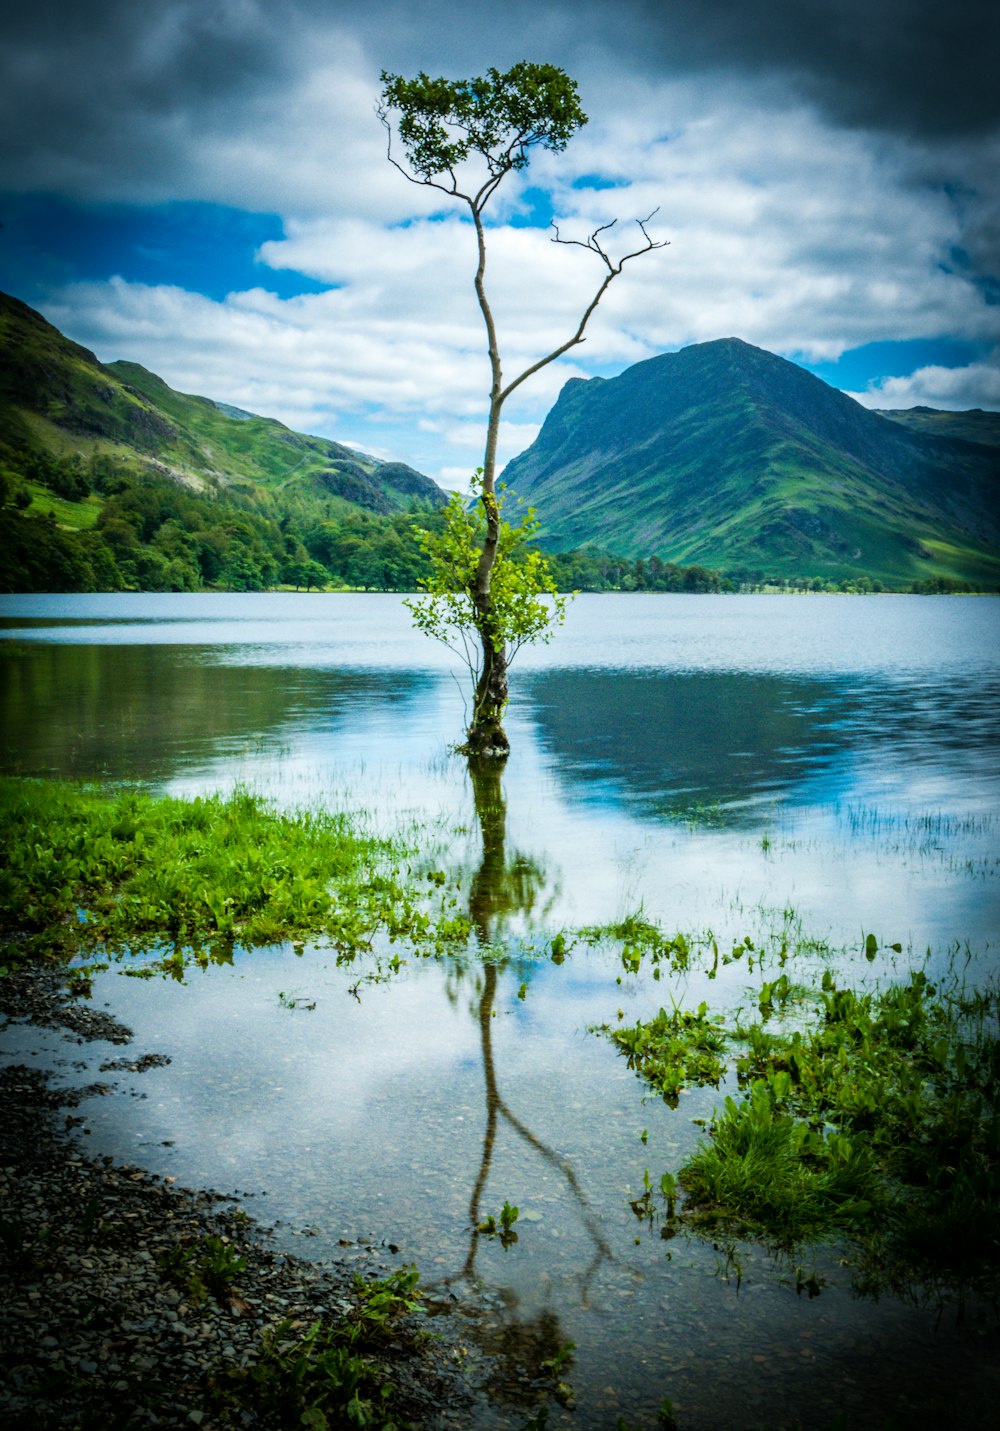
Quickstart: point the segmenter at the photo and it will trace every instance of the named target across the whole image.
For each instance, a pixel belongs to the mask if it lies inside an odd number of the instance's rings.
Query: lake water
[[[491,801],[492,864],[508,874],[487,922],[498,964],[410,962],[388,983],[368,983],[321,951],[262,950],[177,985],[100,975],[93,996],[135,1030],[134,1053],[167,1052],[171,1065],[118,1079],[118,1095],[85,1102],[89,1146],[183,1181],[254,1194],[250,1207],[308,1255],[360,1255],[361,1245],[390,1245],[467,1314],[469,1343],[500,1359],[499,1399],[480,1424],[521,1428],[532,1409],[523,1378],[570,1340],[576,1410],[550,1405],[550,1426],[653,1426],[661,1397],[672,1400],[682,1427],[827,1426],[843,1411],[858,1425],[975,1425],[1000,1386],[996,1336],[889,1300],[857,1301],[833,1252],[819,1259],[832,1284],[811,1301],[762,1253],[746,1249],[740,1287],[711,1247],[662,1242],[630,1210],[644,1177],[679,1167],[724,1091],[694,1091],[675,1111],[652,1099],[593,1025],[648,1016],[670,999],[731,1009],[752,1001],[760,978],[734,963],[712,984],[698,971],[662,983],[623,974],[614,948],[574,945],[561,965],[547,957],[552,933],[644,912],[672,932],[765,944],[801,932],[832,948],[838,971],[882,980],[926,961],[939,970],[957,953],[972,982],[996,973],[1000,914],[1000,598],[581,596],[551,646],[521,653],[514,668],[508,729],[514,751]],[[158,596],[0,597],[0,765],[8,772],[140,782],[181,794],[248,784],[284,804],[356,809],[378,828],[419,827],[421,853],[471,886],[483,866],[483,831],[465,763],[448,751],[463,729],[462,671],[448,652],[416,636],[397,596]],[[479,1182],[479,1215],[517,1204],[519,1240],[510,1248],[470,1236],[470,1205]],[[55,1035],[8,1030],[8,1057],[66,1058]],[[869,966],[860,955],[865,931],[904,949]],[[95,1068],[115,1051],[71,1049]],[[316,1007],[284,1008],[278,992]]]

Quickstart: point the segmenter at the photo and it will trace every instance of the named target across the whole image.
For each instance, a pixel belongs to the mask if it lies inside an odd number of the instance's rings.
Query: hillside
[[[413,590],[425,564],[412,528],[433,521],[447,498],[431,480],[401,463],[385,462],[324,439],[296,433],[282,424],[208,399],[174,392],[161,378],[132,362],[99,363],[94,354],[72,342],[25,304],[0,294],[0,592],[125,590],[178,591],[348,587]]]
[[[68,339],[39,314],[16,299],[0,293],[0,454],[42,451],[58,457],[112,455],[131,470],[169,477],[198,492],[242,484],[295,496],[329,498],[382,515],[407,510],[417,501],[424,505],[439,506],[447,499],[433,481],[401,463],[384,462],[326,439],[299,434],[279,423],[205,398],[178,393],[138,364],[122,361],[102,365],[91,352]]]
[[[105,365],[24,304],[0,294],[0,592],[265,590],[276,586],[414,591],[428,573],[428,562],[414,529],[437,526],[446,497],[432,481],[401,462],[386,462],[208,398],[181,394],[139,364],[121,361]],[[555,560],[556,578],[565,589],[716,590],[720,575],[697,568],[627,561],[591,549]]]
[[[986,412],[871,412],[791,363],[735,339],[695,346],[636,365],[614,379],[567,382],[533,446],[506,467],[505,482],[538,509],[554,571],[563,589],[697,591],[772,578],[824,588],[955,589],[1000,587],[1000,522],[997,512],[1000,415]],[[0,293],[0,590],[260,590],[276,585],[413,590],[425,571],[413,526],[435,525],[445,496],[430,479],[401,463],[387,462],[208,398],[179,393],[132,361],[103,364],[24,304]]]
[[[784,359],[733,338],[696,345],[637,364],[615,378],[568,381],[532,446],[507,466],[503,481],[541,514],[544,545],[560,550],[591,544],[628,557],[653,554],[678,563],[697,563],[728,572],[847,581],[864,575],[893,587],[940,578],[994,587],[1000,584],[1000,455],[996,414],[876,414]]]

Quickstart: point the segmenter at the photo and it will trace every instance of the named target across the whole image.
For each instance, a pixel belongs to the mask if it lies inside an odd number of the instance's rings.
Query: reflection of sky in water
[[[581,597],[566,632],[518,663],[509,723],[514,752],[504,775],[506,862],[529,860],[541,879],[534,920],[513,910],[505,929],[533,936],[538,952],[501,972],[489,1023],[499,1091],[536,1139],[572,1165],[612,1252],[589,1277],[595,1242],[562,1174],[509,1125],[501,1125],[482,1209],[496,1213],[507,1197],[522,1207],[521,1240],[508,1252],[483,1242],[476,1257],[482,1297],[502,1299],[495,1320],[525,1325],[553,1311],[562,1340],[577,1342],[578,1427],[614,1425],[618,1409],[652,1424],[662,1394],[687,1407],[686,1426],[773,1424],[820,1404],[875,1406],[857,1347],[872,1347],[886,1383],[899,1385],[917,1356],[942,1382],[962,1371],[946,1337],[934,1342],[919,1314],[855,1303],[841,1290],[807,1304],[750,1263],[741,1297],[715,1276],[711,1249],[678,1247],[674,1262],[627,1212],[645,1171],[679,1165],[718,1095],[696,1092],[675,1111],[641,1100],[641,1086],[591,1024],[644,1017],[665,1001],[746,1003],[760,976],[734,963],[712,985],[699,971],[661,985],[616,975],[608,953],[576,947],[559,968],[545,957],[546,931],[617,919],[640,908],[672,930],[760,941],[797,929],[858,951],[865,931],[906,946],[898,967],[966,939],[989,962],[998,937],[997,730],[1000,688],[996,600]],[[173,1064],[121,1082],[146,1097],[89,1099],[90,1145],[193,1183],[268,1192],[254,1210],[318,1230],[298,1251],[335,1250],[340,1237],[394,1240],[430,1281],[455,1275],[468,1251],[468,1205],[482,1147],[485,1113],[479,972],[415,963],[393,982],[346,991],[364,969],[338,970],[322,951],[264,951],[179,987],[100,976],[94,994],[136,1030],[135,1053],[167,1051]],[[414,636],[397,597],[5,598],[0,607],[6,638],[0,755],[5,768],[148,781],[184,794],[246,782],[290,806],[318,801],[360,809],[385,829],[406,818],[431,822],[419,857],[476,871],[483,846],[465,765],[447,752],[463,723],[462,699],[445,653]],[[720,1358],[741,1376],[706,1400],[704,1368]],[[815,1365],[797,1356],[807,1331],[824,1339]],[[278,992],[316,1002],[316,1010],[282,1008]],[[618,1386],[620,1400],[597,1413],[606,1386]],[[121,1052],[96,1046],[92,1063]]]

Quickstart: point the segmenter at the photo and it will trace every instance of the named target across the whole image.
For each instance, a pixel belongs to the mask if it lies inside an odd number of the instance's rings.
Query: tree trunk
[[[477,232],[478,256],[475,289],[487,331],[491,376],[490,407],[482,476],[481,500],[486,518],[487,529],[479,560],[472,594],[483,657],[481,674],[475,690],[473,713],[462,754],[489,759],[506,759],[510,749],[509,741],[502,725],[508,699],[508,660],[504,641],[495,639],[491,627],[491,575],[496,560],[500,531],[500,514],[495,492],[495,475],[501,410],[503,402],[501,361],[492,311],[485,292],[486,245],[480,207],[472,202],[471,209]]]
[[[503,718],[508,701],[508,664],[505,646],[495,646],[488,633],[480,632],[483,655],[483,668],[475,691],[473,716],[467,731],[467,741],[461,748],[461,753],[471,756],[497,760],[507,759],[510,749],[509,740],[503,726]]]
[[[462,753],[483,758],[506,759],[511,748],[503,725],[503,719],[508,701],[508,660],[505,643],[493,634],[491,618],[492,609],[491,578],[500,536],[500,514],[495,492],[496,443],[499,424],[499,403],[492,402],[481,498],[486,517],[487,529],[477,568],[473,599],[482,652],[482,669],[475,691],[473,712]]]

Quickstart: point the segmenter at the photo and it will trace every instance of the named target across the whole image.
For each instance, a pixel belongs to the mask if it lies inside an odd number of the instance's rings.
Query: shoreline
[[[14,1063],[0,1068],[0,1410],[9,1425],[23,1428],[266,1427],[284,1424],[252,1409],[253,1393],[230,1404],[218,1396],[219,1387],[256,1363],[268,1337],[304,1335],[319,1320],[330,1326],[344,1324],[358,1308],[356,1277],[383,1278],[402,1269],[378,1261],[380,1248],[366,1245],[357,1264],[314,1262],[280,1249],[273,1230],[245,1213],[237,1196],[179,1186],[136,1166],[85,1152],[72,1109],[95,1088],[56,1087],[50,1071]],[[447,1316],[434,1316],[432,1338],[422,1334],[428,1316],[412,1316],[393,1326],[393,1334],[379,1347],[359,1347],[392,1389],[388,1413],[423,1427],[466,1427],[475,1393]],[[33,966],[0,980],[1,1027],[16,1022],[61,1029],[80,1042],[103,1039],[124,1047],[132,1032],[68,991],[61,971]],[[169,1273],[183,1250],[213,1247],[233,1273],[224,1287],[194,1295]],[[135,1072],[151,1065],[141,1058],[110,1061]]]

